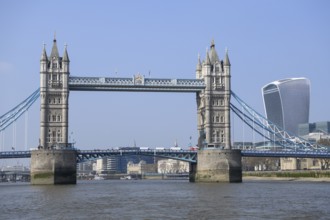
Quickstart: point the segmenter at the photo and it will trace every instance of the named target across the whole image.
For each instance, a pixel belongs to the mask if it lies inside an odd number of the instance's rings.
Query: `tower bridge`
[[[32,95],[6,114],[0,117],[0,131],[2,131],[21,116],[32,104],[40,93],[40,136],[38,150],[15,152],[0,152],[0,158],[24,158],[31,157],[31,184],[55,184],[76,183],[76,164],[87,159],[96,158],[108,155],[129,154],[141,154],[180,159],[190,161],[190,182],[242,182],[241,156],[259,156],[280,157],[293,156],[310,157],[315,156],[328,159],[328,153],[319,154],[315,151],[306,153],[295,151],[296,154],[289,152],[285,153],[242,151],[231,148],[230,120],[231,110],[253,129],[260,134],[267,133],[264,137],[269,139],[270,135],[282,140],[283,146],[289,150],[297,149],[314,150],[318,147],[296,137],[292,136],[264,118],[231,92],[231,65],[229,59],[228,51],[226,51],[223,60],[219,59],[213,40],[203,62],[199,57],[197,62],[195,79],[167,79],[145,78],[142,74],[137,74],[129,78],[101,77],[88,77],[70,76],[70,62],[66,46],[62,57],[59,56],[56,39],[54,39],[50,56],[48,56],[44,45],[40,61],[40,89],[36,90]],[[82,151],[73,148],[68,139],[69,103],[69,91],[115,91],[120,92],[124,91],[139,92],[167,92],[196,93],[197,127],[199,133],[198,144],[199,150],[182,152],[158,151],[154,150],[130,152],[122,151]],[[246,110],[242,111],[231,103],[232,96],[237,100],[239,105]]]
[[[31,179],[33,184],[56,183],[75,183],[76,179],[75,175],[76,151],[70,149],[68,141],[68,125],[69,91],[114,91],[169,92],[189,92],[196,93],[199,139],[198,143],[200,150],[198,154],[198,165],[191,165],[192,172],[191,181],[199,181],[216,182],[221,181],[242,182],[241,159],[240,150],[231,150],[230,139],[230,64],[227,50],[224,60],[220,60],[216,51],[214,41],[212,41],[204,61],[198,60],[196,70],[196,79],[164,79],[146,78],[139,73],[131,78],[89,77],[70,76],[69,58],[66,46],[62,57],[59,56],[56,39],[54,39],[50,56],[48,56],[45,47],[43,48],[40,63],[40,139],[39,150],[31,152]],[[206,145],[215,147],[212,151],[205,152],[202,150]]]

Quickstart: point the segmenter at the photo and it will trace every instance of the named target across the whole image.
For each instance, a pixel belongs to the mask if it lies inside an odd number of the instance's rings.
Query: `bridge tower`
[[[198,143],[199,147],[197,167],[192,167],[191,181],[206,182],[242,182],[241,159],[241,154],[239,150],[231,150],[230,120],[230,109],[231,87],[231,65],[229,59],[228,50],[226,50],[224,60],[219,59],[215,46],[214,40],[212,40],[210,47],[207,51],[205,59],[202,63],[199,56],[196,71],[196,79],[204,79],[206,86],[204,90],[196,94],[197,108],[197,122],[199,134]]]
[[[72,183],[76,183],[76,152],[73,150],[68,142],[68,110],[69,88],[68,84],[70,71],[69,66],[70,62],[66,46],[62,57],[59,56],[56,39],[54,37],[51,55],[47,57],[45,45],[43,49],[40,61],[40,133],[39,146],[37,151],[33,151],[31,157],[31,180],[32,184],[49,184]]]

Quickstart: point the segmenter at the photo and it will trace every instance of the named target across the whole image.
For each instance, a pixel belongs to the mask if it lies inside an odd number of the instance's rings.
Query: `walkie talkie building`
[[[264,106],[267,118],[269,120],[285,130],[289,133],[293,135],[298,135],[298,125],[304,123],[309,123],[310,90],[310,81],[305,78],[290,78],[272,82],[266,85],[262,89],[262,94],[264,102]]]

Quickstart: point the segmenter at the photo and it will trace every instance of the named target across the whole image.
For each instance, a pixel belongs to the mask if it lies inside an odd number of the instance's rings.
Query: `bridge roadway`
[[[171,159],[175,159],[195,163],[197,162],[197,151],[189,150],[172,150],[168,149],[162,150],[157,150],[153,149],[147,150],[116,150],[112,149],[108,150],[81,150],[77,149],[77,163],[85,162],[85,161],[98,159],[109,156],[113,156],[118,155],[122,156],[129,155],[138,155],[153,156]],[[267,151],[245,150],[241,150],[242,157],[286,157],[309,158],[324,158],[322,159],[330,158],[330,152],[310,151]],[[31,151],[4,151],[0,153],[0,159],[25,158],[31,158]]]

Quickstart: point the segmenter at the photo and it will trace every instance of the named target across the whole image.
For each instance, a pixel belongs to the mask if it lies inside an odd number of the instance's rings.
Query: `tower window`
[[[225,141],[225,139],[224,130],[221,130],[221,137],[220,135],[221,139],[220,137],[222,143],[226,142]]]
[[[61,142],[61,134],[59,132],[57,135],[57,142]]]

